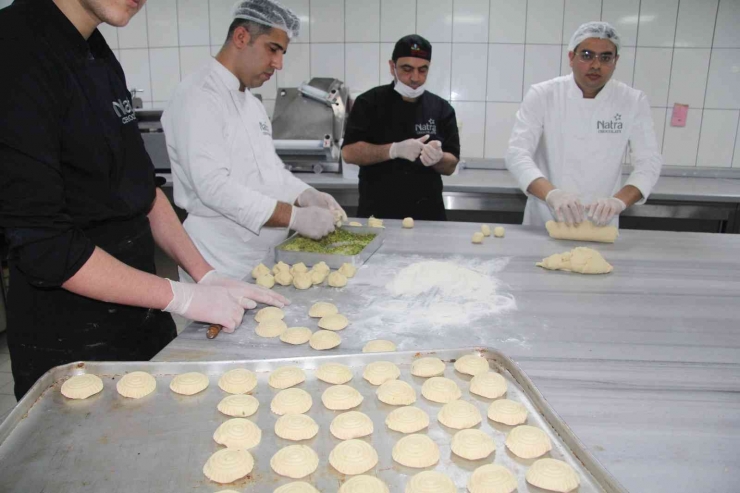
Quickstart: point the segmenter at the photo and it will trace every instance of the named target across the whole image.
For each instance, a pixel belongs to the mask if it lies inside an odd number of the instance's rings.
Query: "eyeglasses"
[[[577,55],[582,62],[590,64],[596,59],[598,59],[600,63],[605,65],[609,65],[613,64],[616,60],[616,56],[612,53],[608,52],[604,53],[596,53],[588,50],[584,50],[577,53]]]

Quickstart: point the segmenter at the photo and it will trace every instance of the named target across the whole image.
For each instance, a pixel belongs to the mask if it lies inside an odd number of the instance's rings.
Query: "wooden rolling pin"
[[[212,339],[216,338],[222,329],[222,326],[217,324],[214,324],[210,325],[207,331],[206,336],[208,339]]]

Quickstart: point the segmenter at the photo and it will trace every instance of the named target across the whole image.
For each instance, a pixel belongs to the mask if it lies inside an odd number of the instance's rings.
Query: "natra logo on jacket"
[[[132,121],[136,120],[136,115],[131,103],[128,99],[123,100],[119,99],[118,101],[112,101],[113,108],[117,116],[121,118],[122,124],[126,124]]]
[[[598,133],[621,133],[623,128],[623,124],[621,121],[621,114],[617,113],[611,121],[601,120],[597,122],[597,129]]]

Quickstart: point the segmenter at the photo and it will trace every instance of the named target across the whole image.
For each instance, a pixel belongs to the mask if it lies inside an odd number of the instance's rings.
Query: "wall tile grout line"
[[[704,115],[707,110],[706,105],[706,100],[709,83],[709,71],[711,66],[712,50],[710,47],[710,52],[709,61],[707,69],[707,75],[705,85],[704,97],[702,101],[702,107],[701,120],[697,142],[697,154],[695,163],[698,168],[699,165],[699,151],[701,147],[701,141],[704,119]],[[720,0],[717,3],[717,9],[715,13],[715,19],[712,37],[713,41],[716,34],[717,19],[718,21],[719,6]],[[732,167],[732,159],[730,162],[730,167]],[[679,1],[679,13],[680,11],[680,0]],[[674,47],[675,45],[675,37],[674,39]],[[734,147],[733,149],[733,155],[734,153]]]
[[[490,21],[491,9],[490,0],[487,3],[488,6],[486,16],[487,21],[486,40],[486,80],[485,85],[484,100],[488,100],[488,83],[490,63],[489,64],[490,52]],[[487,118],[487,111],[488,105],[484,102],[483,111],[483,136],[482,140],[483,144],[482,149],[482,154],[481,158],[485,158],[486,152]]]
[[[740,150],[738,147],[740,147],[739,141],[738,139],[740,135],[740,112],[738,112],[738,120],[736,130],[735,139],[733,145],[733,149],[732,156],[730,162],[730,168],[734,168],[734,164],[735,156]]]

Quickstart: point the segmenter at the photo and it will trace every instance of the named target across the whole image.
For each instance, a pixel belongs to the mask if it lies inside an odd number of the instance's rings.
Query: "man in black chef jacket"
[[[8,338],[16,396],[19,400],[40,376],[54,366],[80,360],[149,360],[177,335],[170,311],[188,318],[222,325],[230,331],[240,324],[245,308],[254,308],[254,300],[280,306],[288,300],[267,291],[220,275],[202,258],[185,232],[163,192],[155,188],[153,166],[143,146],[121,66],[96,28],[102,21],[118,27],[126,25],[147,0],[20,0],[0,11],[0,191],[0,221],[10,252],[10,286],[8,296]],[[185,284],[156,277],[154,259],[155,242],[200,283]]]
[[[423,220],[447,220],[442,197],[442,175],[452,175],[458,162],[460,150],[458,129],[454,110],[450,104],[438,96],[424,89],[430,67],[432,48],[427,40],[417,35],[407,35],[396,43],[389,66],[394,83],[374,88],[359,96],[355,101],[350,114],[344,139],[342,155],[345,161],[360,166],[358,217],[397,218],[411,217]]]

